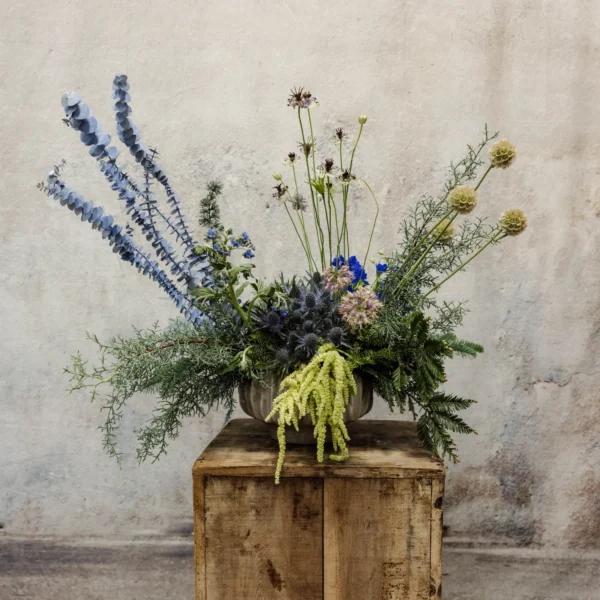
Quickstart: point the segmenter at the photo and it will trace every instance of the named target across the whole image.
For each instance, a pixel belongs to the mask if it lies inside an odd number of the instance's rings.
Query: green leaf
[[[393,384],[395,389],[400,393],[402,389],[407,382],[408,381],[408,377],[400,364],[394,371],[392,377]]]
[[[242,284],[235,289],[235,294],[238,299],[242,294],[244,290],[249,284],[249,282],[246,282]]]
[[[207,298],[216,297],[216,293],[209,288],[203,287],[198,287],[191,291],[191,295],[197,298],[202,298],[206,299]]]

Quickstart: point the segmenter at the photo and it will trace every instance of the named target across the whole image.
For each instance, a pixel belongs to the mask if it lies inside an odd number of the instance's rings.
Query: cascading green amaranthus
[[[280,450],[274,482],[279,483],[286,452],[285,427],[292,425],[298,430],[300,419],[309,413],[315,427],[314,434],[317,441],[317,461],[324,462],[324,449],[328,426],[331,432],[334,450],[337,454],[330,455],[330,459],[337,461],[345,461],[348,457],[348,450],[346,442],[350,440],[343,418],[351,394],[357,394],[357,387],[349,364],[333,344],[325,344],[307,365],[295,371],[283,380],[280,387],[281,393],[275,400],[273,409],[266,419],[268,421],[278,414],[278,440]]]

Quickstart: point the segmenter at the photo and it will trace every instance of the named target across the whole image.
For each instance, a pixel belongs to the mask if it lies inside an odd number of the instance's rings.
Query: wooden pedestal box
[[[418,445],[415,423],[394,421],[360,421],[350,425],[350,459],[344,463],[329,461],[317,464],[314,446],[289,446],[280,485],[275,485],[273,477],[279,450],[265,424],[251,419],[233,420],[222,430],[193,466],[194,487],[196,600],[428,600],[441,598],[442,505],[445,468]]]

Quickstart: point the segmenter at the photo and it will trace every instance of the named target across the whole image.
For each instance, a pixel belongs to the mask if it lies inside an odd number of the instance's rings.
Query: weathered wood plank
[[[430,588],[431,480],[403,479],[325,479],[324,484],[324,552],[326,559],[324,569],[324,600],[376,599],[381,600],[429,600]]]
[[[285,479],[276,487],[272,478],[253,478],[207,477],[205,481],[206,600],[322,600],[323,481],[319,479]]]
[[[444,480],[432,480],[432,494],[431,498],[432,506],[431,533],[431,586],[430,595],[433,600],[442,600],[442,550],[443,516]]]
[[[313,446],[288,446],[282,477],[334,478],[339,477],[364,478],[443,478],[445,466],[419,445],[415,422],[403,421],[360,421],[350,424],[349,431],[351,437],[349,461],[341,463],[325,460],[322,464],[317,463]],[[277,443],[272,437],[266,424],[253,419],[239,419],[230,422],[206,449],[194,465],[193,472],[197,475],[213,475],[259,477],[273,476],[275,470],[278,450]]]
[[[195,580],[196,600],[206,600],[205,577],[205,504],[204,481],[204,477],[193,477],[193,498],[194,520],[194,550],[195,572]]]

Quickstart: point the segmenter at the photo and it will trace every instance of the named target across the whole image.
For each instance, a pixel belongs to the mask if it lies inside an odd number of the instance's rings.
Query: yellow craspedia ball
[[[473,211],[477,204],[477,193],[475,189],[467,186],[460,186],[453,189],[449,196],[448,201],[449,206],[461,214],[467,214]]]
[[[453,223],[449,219],[445,219],[437,225],[433,232],[433,234],[437,239],[439,243],[449,243],[452,239],[455,232],[455,228]]]
[[[497,142],[490,147],[490,152],[491,166],[495,168],[500,168],[504,169],[509,167],[514,161],[516,157],[516,147],[508,140],[504,139]]]
[[[498,223],[501,230],[502,230],[508,235],[514,236],[523,232],[527,226],[527,216],[521,209],[507,209],[501,216]]]

